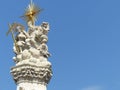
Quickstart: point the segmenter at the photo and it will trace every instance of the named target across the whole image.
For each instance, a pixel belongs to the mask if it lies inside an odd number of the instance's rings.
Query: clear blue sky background
[[[39,24],[44,21],[50,22],[51,29],[49,33],[49,43],[48,41],[49,50],[53,56],[48,59],[52,62],[53,72],[53,77],[50,82],[48,86],[48,90],[120,90],[120,0],[34,0],[35,3],[45,9],[40,15],[37,24]],[[12,52],[13,42],[10,34],[7,38],[6,33],[8,29],[8,23],[17,22],[21,23],[26,25],[24,21],[18,17],[23,14],[25,8],[29,4],[30,0],[1,0],[0,3],[0,59],[1,57],[0,64],[0,90],[16,90],[16,86],[14,82],[10,73],[10,68],[15,65],[12,59],[14,55],[13,50]]]

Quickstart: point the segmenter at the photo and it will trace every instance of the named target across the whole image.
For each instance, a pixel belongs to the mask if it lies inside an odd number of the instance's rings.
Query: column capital
[[[36,83],[45,84],[45,85],[48,84],[52,76],[52,72],[51,67],[52,66],[48,67],[43,66],[45,67],[32,65],[27,64],[23,64],[23,65],[16,66],[11,68],[11,73],[13,76],[13,78],[17,85],[18,84],[24,82]]]

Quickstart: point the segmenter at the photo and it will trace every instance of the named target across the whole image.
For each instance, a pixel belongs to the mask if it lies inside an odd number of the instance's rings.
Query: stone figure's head
[[[24,30],[21,26],[17,26],[16,29],[17,29],[19,33],[24,31]]]
[[[46,28],[49,32],[49,23],[47,22],[43,22],[41,26],[44,28]]]

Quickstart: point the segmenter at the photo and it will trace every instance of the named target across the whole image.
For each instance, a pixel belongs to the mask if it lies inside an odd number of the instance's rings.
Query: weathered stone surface
[[[13,50],[15,54],[15,55],[13,58],[14,61],[16,65],[15,66],[11,68],[11,73],[15,82],[17,85],[17,90],[46,90],[46,86],[49,82],[52,76],[51,64],[48,60],[48,57],[50,57],[50,53],[49,53],[47,44],[48,40],[48,35],[47,35],[49,31],[49,27],[50,27],[48,22],[44,22],[40,25],[35,25],[35,22],[37,14],[39,13],[41,9],[39,9],[31,0],[31,2],[28,6],[25,11],[25,13],[22,17],[27,21],[28,28],[26,31],[25,28],[23,25],[16,23],[12,23],[14,24],[10,25],[9,24],[10,28],[7,34],[11,32],[14,43],[13,46]]]
[[[47,67],[49,66],[38,66],[27,64],[24,64],[16,66],[11,69],[11,72],[15,81],[17,84],[20,83],[24,82],[35,83],[46,84],[44,85],[48,84],[48,83],[50,80],[52,76],[52,73],[51,66]]]

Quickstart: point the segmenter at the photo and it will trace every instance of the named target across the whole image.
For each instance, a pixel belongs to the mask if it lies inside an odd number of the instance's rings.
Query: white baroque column
[[[26,19],[28,26],[28,30],[25,30],[25,28],[23,25],[16,23],[12,23],[14,24],[10,25],[10,29],[8,32],[8,33],[10,32],[12,33],[12,37],[14,41],[13,52],[14,50],[15,55],[13,58],[14,61],[16,65],[15,66],[11,68],[11,73],[15,82],[17,85],[17,90],[45,90],[47,89],[47,85],[49,82],[52,76],[51,64],[48,60],[48,57],[50,56],[50,52],[49,54],[47,44],[48,38],[48,36],[47,35],[49,31],[49,23],[45,22],[44,21],[41,25],[37,26],[35,24],[36,15],[42,10],[40,9],[31,2],[26,9],[26,11],[24,15],[21,17],[25,17],[23,18]]]

